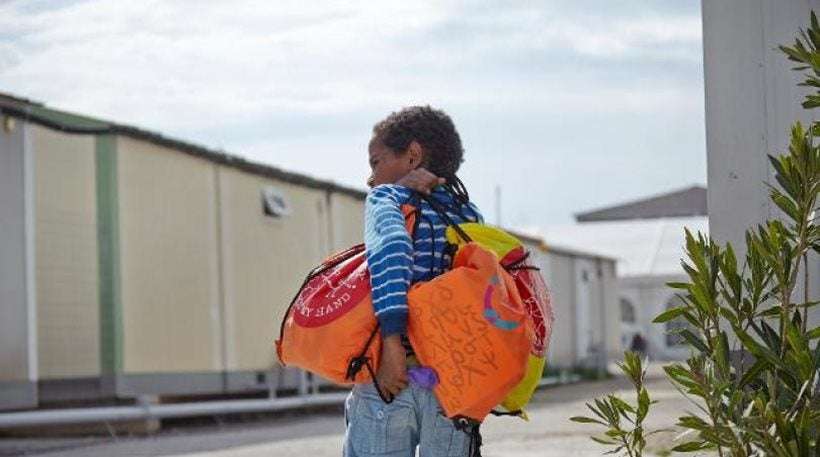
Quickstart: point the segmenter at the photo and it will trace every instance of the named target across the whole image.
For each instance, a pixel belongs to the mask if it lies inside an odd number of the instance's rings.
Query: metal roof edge
[[[117,134],[167,147],[223,165],[238,169],[249,173],[281,180],[287,182],[313,188],[337,192],[362,200],[367,196],[366,191],[324,180],[300,173],[286,171],[280,168],[258,162],[254,162],[237,155],[230,154],[222,150],[217,150],[186,141],[165,136],[160,133],[129,125],[115,123],[86,116],[45,107],[44,105],[21,98],[0,93],[0,113],[56,130],[72,134]]]
[[[618,263],[618,259],[609,255],[576,249],[551,243],[545,241],[541,248],[548,253],[553,252],[561,254],[592,259],[598,259],[610,261]]]
[[[664,198],[681,195],[694,191],[708,191],[707,187],[698,183],[672,190],[667,191],[644,197],[624,201],[621,203],[604,206],[572,214],[578,223],[587,222],[609,221],[622,220],[636,220],[661,218],[666,216],[627,217],[608,219],[596,219],[600,214],[629,207],[631,207]],[[679,217],[700,216],[704,214],[682,214],[673,217]]]
[[[609,255],[573,248],[567,246],[559,245],[547,242],[543,237],[536,235],[530,234],[512,229],[502,228],[507,232],[521,240],[537,244],[539,249],[543,252],[547,253],[552,252],[579,257],[607,260],[617,262],[618,259]]]

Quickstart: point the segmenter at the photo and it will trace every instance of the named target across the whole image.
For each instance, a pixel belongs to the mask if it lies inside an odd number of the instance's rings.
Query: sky
[[[573,214],[706,182],[704,99],[700,2],[695,0],[408,1],[224,1],[0,0],[0,91],[44,102],[48,106],[130,124],[269,164],[363,189],[368,174],[367,147],[373,124],[403,106],[429,104],[451,114],[465,146],[465,161],[459,174],[489,222],[498,222],[495,188],[500,185],[501,221],[506,226],[530,229],[573,221]]]

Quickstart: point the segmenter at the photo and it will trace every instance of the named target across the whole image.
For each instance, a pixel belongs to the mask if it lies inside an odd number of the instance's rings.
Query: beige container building
[[[284,312],[307,271],[333,251],[361,242],[364,192],[258,164],[133,128],[54,110],[23,99],[1,95],[2,153],[6,199],[3,227],[20,236],[4,237],[3,243],[14,255],[3,258],[4,277],[3,302],[3,349],[0,367],[0,407],[11,408],[69,399],[179,394],[214,394],[297,387],[299,375],[279,369],[272,344]]]

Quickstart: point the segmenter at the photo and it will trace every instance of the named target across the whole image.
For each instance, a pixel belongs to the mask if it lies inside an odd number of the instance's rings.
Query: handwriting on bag
[[[434,365],[448,367],[449,382],[440,385],[441,389],[454,388],[458,395],[445,395],[452,400],[454,409],[460,407],[458,400],[464,392],[472,387],[481,385],[483,380],[497,373],[496,352],[487,334],[491,326],[487,321],[470,310],[475,308],[475,304],[454,302],[454,292],[443,284],[437,284],[424,296],[417,297],[422,301],[410,309],[416,317],[430,325],[424,325],[430,331],[422,336],[428,343],[431,349],[425,362]]]

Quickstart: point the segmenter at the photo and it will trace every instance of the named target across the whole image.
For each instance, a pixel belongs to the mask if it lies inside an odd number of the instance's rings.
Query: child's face
[[[418,166],[417,160],[414,159],[414,155],[407,152],[401,153],[397,153],[386,146],[378,139],[374,137],[369,144],[369,161],[371,169],[371,174],[367,182],[368,186],[373,187],[383,184],[394,184],[411,171]]]

